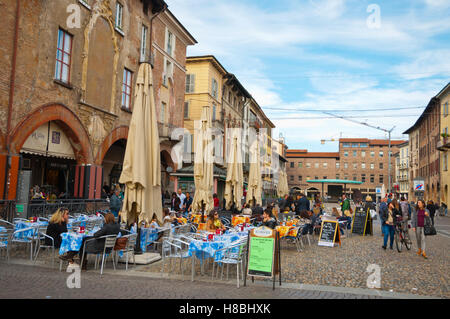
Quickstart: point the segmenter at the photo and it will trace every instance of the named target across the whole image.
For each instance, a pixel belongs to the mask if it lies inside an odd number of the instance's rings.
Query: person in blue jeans
[[[379,212],[381,224],[381,228],[382,236],[384,236],[384,232],[383,223],[381,217],[382,214],[386,214],[388,209],[387,202],[387,197],[384,197],[381,201],[379,209]]]
[[[390,249],[393,249],[394,238],[395,230],[394,226],[397,216],[401,216],[401,214],[396,208],[393,202],[390,202],[387,210],[380,212],[380,216],[382,224],[383,229],[384,239],[382,248],[386,250],[387,246],[388,236],[390,239]]]

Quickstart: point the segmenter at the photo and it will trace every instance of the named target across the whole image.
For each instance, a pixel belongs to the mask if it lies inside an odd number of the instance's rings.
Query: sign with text
[[[272,278],[274,274],[275,253],[276,231],[266,227],[261,227],[255,229],[250,232],[248,259],[248,275]]]
[[[356,210],[352,220],[352,226],[351,233],[356,234],[365,235],[366,233],[368,218],[369,214],[369,210],[363,210],[365,209],[361,207]]]
[[[321,228],[318,245],[321,246],[334,247],[335,242],[338,242],[340,246],[340,238],[339,225],[338,221],[327,220],[323,220],[322,223]]]

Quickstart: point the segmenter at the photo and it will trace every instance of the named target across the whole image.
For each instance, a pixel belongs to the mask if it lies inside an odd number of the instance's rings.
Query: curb
[[[276,289],[288,289],[308,291],[329,292],[333,293],[357,295],[362,296],[375,296],[383,298],[396,299],[446,299],[441,297],[392,292],[380,290],[381,289],[356,288],[315,285],[296,283],[283,282],[280,287],[277,281]],[[158,279],[164,279],[182,281],[189,283],[191,282],[191,277],[189,273],[183,276],[179,275],[170,275],[166,273],[138,271],[146,266],[141,266],[137,265],[136,269],[125,272],[119,274],[111,269],[104,269],[103,274],[108,275],[130,276],[135,277]],[[36,262],[36,264],[28,260],[10,260],[10,265],[16,264],[20,265],[47,268],[51,269],[51,267],[42,262]],[[268,281],[256,281],[250,285],[269,288],[273,288],[273,283]],[[195,281],[205,283],[218,283],[217,280],[196,277]],[[219,282],[222,284],[237,286],[234,280],[224,280]],[[243,287],[243,280],[241,283],[241,287]],[[58,264],[55,268],[59,268]]]

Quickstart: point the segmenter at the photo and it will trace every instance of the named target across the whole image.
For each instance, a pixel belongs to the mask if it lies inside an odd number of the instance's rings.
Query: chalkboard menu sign
[[[323,246],[334,247],[334,242],[338,241],[340,245],[340,234],[338,221],[324,220],[322,222],[318,246]]]
[[[352,220],[352,227],[351,231],[353,234],[357,234],[364,235],[366,234],[367,222],[368,222],[369,210],[367,210],[367,211],[362,208],[358,208],[355,212],[355,213]]]

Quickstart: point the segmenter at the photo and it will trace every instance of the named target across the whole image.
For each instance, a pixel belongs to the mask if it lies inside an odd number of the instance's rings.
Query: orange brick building
[[[120,174],[134,99],[133,92],[140,63],[147,62],[152,64],[156,105],[161,145],[161,151],[163,188],[168,188],[171,182],[167,167],[175,168],[170,156],[171,148],[179,141],[170,137],[174,128],[183,126],[186,48],[197,42],[171,12],[163,0],[57,0],[0,0],[2,11],[0,42],[0,157],[0,198],[15,199],[21,193],[25,198],[23,185],[33,186],[38,185],[52,192],[62,192],[73,198],[95,199],[100,198],[103,184],[111,185],[117,182]],[[18,186],[18,180],[29,182]]]

